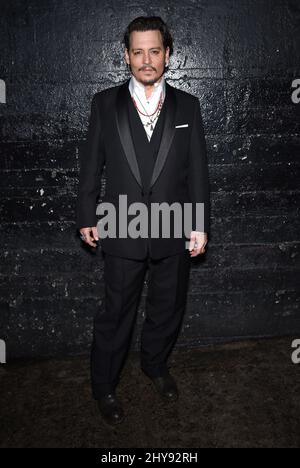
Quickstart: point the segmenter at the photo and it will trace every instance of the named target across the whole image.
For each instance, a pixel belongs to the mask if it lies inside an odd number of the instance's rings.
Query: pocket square
[[[184,124],[180,125],[176,125],[175,128],[183,128],[188,127],[188,124]]]

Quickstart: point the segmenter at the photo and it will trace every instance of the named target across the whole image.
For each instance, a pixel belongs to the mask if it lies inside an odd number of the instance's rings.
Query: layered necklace
[[[140,114],[148,118],[148,121],[144,123],[142,120],[146,133],[150,139],[151,134],[150,136],[147,132],[150,126],[150,130],[153,131],[155,122],[156,122],[160,114],[163,103],[162,95],[162,91],[161,90],[160,97],[158,103],[158,104],[155,110],[152,114],[148,114],[148,113],[143,104],[139,98],[138,95],[136,95],[143,109],[146,113],[144,113],[139,109],[135,100],[133,96],[132,97],[133,102],[135,107]]]

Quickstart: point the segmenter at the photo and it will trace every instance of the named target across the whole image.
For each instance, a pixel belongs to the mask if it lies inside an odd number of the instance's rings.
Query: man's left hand
[[[203,232],[193,231],[191,232],[189,248],[190,256],[193,257],[197,256],[197,255],[205,253],[205,247],[208,241],[207,237],[207,233]]]

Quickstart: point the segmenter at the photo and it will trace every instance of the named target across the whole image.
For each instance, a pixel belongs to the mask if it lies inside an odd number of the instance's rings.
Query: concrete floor
[[[140,371],[138,355],[132,354],[128,356],[117,392],[124,405],[126,419],[119,427],[111,428],[104,424],[91,397],[89,375],[89,359],[76,357],[63,360],[6,364],[0,367],[1,400],[0,405],[0,447],[61,447],[130,448],[134,447],[151,448],[252,447],[300,447],[300,365],[291,364],[291,337],[247,342],[187,350],[174,350],[169,359],[170,372],[177,380],[181,398],[175,403],[163,404],[146,376]]]

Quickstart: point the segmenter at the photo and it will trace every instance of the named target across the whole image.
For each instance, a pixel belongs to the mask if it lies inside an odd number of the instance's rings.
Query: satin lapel
[[[129,80],[127,80],[124,84],[120,86],[117,96],[116,103],[116,121],[119,134],[122,145],[129,165],[131,170],[139,185],[142,187],[141,177],[138,165],[134,146],[131,134],[127,110],[127,101],[126,103],[127,96],[126,96]]]
[[[120,138],[128,163],[135,178],[142,188],[142,183],[136,155],[130,129],[127,108],[126,96],[129,80],[127,80],[124,84],[120,86],[117,96],[116,103],[116,122]],[[177,110],[175,93],[172,87],[166,82],[166,96],[165,101],[166,109],[161,141],[151,179],[150,187],[154,184],[162,170],[166,160],[175,132],[176,110]]]
[[[176,96],[173,88],[166,82],[166,95],[165,102],[166,106],[165,113],[165,117],[161,140],[159,149],[155,164],[153,171],[151,180],[150,187],[155,183],[159,175],[162,170],[166,160],[173,139],[175,134],[175,126],[177,105],[176,100]]]

